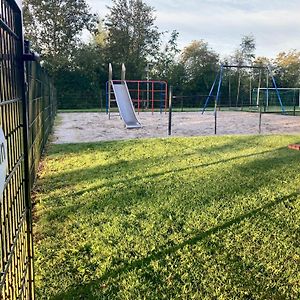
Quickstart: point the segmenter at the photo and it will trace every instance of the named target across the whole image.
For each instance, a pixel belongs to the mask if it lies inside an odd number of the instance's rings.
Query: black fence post
[[[29,123],[28,119],[29,114],[28,105],[28,83],[25,77],[25,62],[23,61],[20,65],[20,73],[22,89],[23,115],[23,122],[24,160],[24,165],[25,175],[24,180],[25,198],[25,202],[27,211],[26,215],[27,225],[27,233],[28,253],[29,263],[28,267],[29,277],[29,291],[31,298],[29,299],[34,299],[34,278],[33,261],[34,257],[33,248],[33,242],[32,219],[32,213],[31,190],[31,179],[29,159]],[[24,53],[24,48],[20,46],[22,53]]]
[[[215,123],[214,126],[215,124],[214,129],[214,134],[217,135],[217,100],[215,99],[214,114],[214,119]]]
[[[262,124],[262,107],[260,104],[259,109],[259,134],[261,134]]]
[[[169,91],[169,114],[168,131],[168,135],[171,136],[172,132],[172,104],[173,92],[173,88],[174,87],[170,86]]]

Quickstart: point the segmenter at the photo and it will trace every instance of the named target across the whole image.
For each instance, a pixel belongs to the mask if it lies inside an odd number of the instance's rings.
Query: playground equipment
[[[247,105],[254,107],[259,108],[260,104],[260,96],[262,81],[262,72],[265,71],[266,73],[266,97],[268,103],[269,92],[272,88],[276,94],[277,101],[280,105],[282,113],[285,113],[285,108],[283,104],[281,96],[277,84],[270,66],[255,66],[233,65],[221,65],[220,70],[217,75],[214,81],[209,94],[205,102],[204,106],[202,110],[202,115],[208,106],[211,99],[213,98],[215,99],[214,108],[215,113],[217,108],[220,104],[221,93],[221,89],[223,82],[225,69],[229,69],[236,68],[238,71],[238,81],[236,103],[235,107],[241,106],[241,109],[243,109],[244,102],[238,103],[240,102],[241,86],[241,75],[240,70],[243,69],[258,70],[259,72],[258,84],[256,98],[256,104],[253,100],[252,91],[252,74],[250,73],[249,81],[250,85],[249,90],[249,102]],[[231,81],[229,76],[229,89],[228,93],[229,103],[232,107],[231,94],[232,94],[231,87]],[[269,82],[270,78],[274,88],[269,87]],[[213,95],[216,88],[217,85],[217,90],[215,95]]]
[[[116,102],[119,109],[120,115],[128,129],[141,128],[141,125],[136,116],[133,104],[130,95],[125,78],[126,69],[124,64],[122,65],[121,80],[119,81],[112,81],[112,66],[113,65],[109,64],[109,106],[110,108],[111,97],[111,89],[113,90],[115,97]],[[110,114],[110,109],[109,110],[109,116]]]
[[[128,89],[126,82],[122,81],[119,82],[121,83],[117,83],[113,82],[112,85],[113,90],[115,95],[117,104],[120,112],[121,117],[126,125],[126,128],[130,129],[134,128],[138,128],[142,127],[136,116],[131,98]]]
[[[123,105],[125,102],[129,109],[128,103],[131,103],[130,115],[133,117],[132,110],[135,116],[135,109],[138,114],[142,111],[151,111],[153,114],[155,110],[159,110],[162,113],[167,111],[168,99],[168,87],[167,82],[154,80],[126,80],[126,69],[124,64],[122,65],[121,80],[112,80],[112,66],[110,63],[109,68],[109,80],[106,86],[106,92],[107,100],[106,111],[110,118],[111,113],[115,103],[117,104],[121,116],[124,121],[124,114]],[[113,88],[117,86],[117,90]],[[127,108],[125,112],[128,112]]]

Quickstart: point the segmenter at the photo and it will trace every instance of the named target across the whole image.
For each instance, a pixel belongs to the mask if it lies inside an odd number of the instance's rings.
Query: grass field
[[[300,141],[300,136],[237,136],[233,137],[217,137],[154,139],[71,145],[52,145],[46,156],[35,193],[35,263],[37,299],[300,299],[300,152],[286,149],[289,143]]]

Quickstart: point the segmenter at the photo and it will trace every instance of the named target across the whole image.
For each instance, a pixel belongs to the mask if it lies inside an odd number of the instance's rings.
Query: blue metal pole
[[[212,94],[214,90],[215,85],[217,81],[219,74],[220,73],[218,73],[214,81],[210,91],[209,95],[206,100],[205,104],[202,110],[202,113],[203,115],[208,105],[209,101],[212,96]]]
[[[215,112],[214,110],[215,114],[216,112],[217,106],[219,101],[220,95],[220,91],[222,83],[223,76],[223,72],[224,68],[222,64],[220,71],[220,76],[219,80],[217,93],[216,98]]]
[[[268,69],[270,73],[272,80],[274,88],[275,88],[278,99],[281,106],[281,109],[284,114],[285,112],[285,107],[283,105],[282,101],[278,88],[275,78],[273,75],[273,73],[270,67],[268,67]]]

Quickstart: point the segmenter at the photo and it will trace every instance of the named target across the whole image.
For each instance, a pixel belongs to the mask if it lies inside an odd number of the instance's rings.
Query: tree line
[[[225,58],[221,58],[219,54],[211,48],[207,42],[201,39],[193,41],[181,50],[178,46],[178,39],[179,33],[175,30],[171,32],[161,32],[156,25],[156,12],[154,7],[148,5],[141,0],[112,0],[112,5],[108,7],[108,12],[104,19],[93,13],[85,0],[62,0],[58,1],[24,0],[24,21],[26,38],[31,41],[33,50],[41,54],[43,64],[54,79],[62,105],[68,106],[73,101],[90,101],[95,105],[100,97],[104,98],[103,92],[106,84],[108,63],[114,64],[115,78],[119,79],[121,64],[125,62],[128,79],[146,79],[147,75],[156,80],[165,80],[174,86],[174,90],[177,95],[207,95],[221,64],[227,63],[238,65],[246,64],[255,66],[272,65],[278,85],[282,87],[292,87],[299,86],[300,80],[300,52],[295,49],[280,53],[273,59],[265,57],[256,57],[255,53],[256,45],[254,36],[250,35],[243,36],[240,43],[232,54]],[[257,71],[231,69],[224,76],[224,84],[230,83],[229,93],[241,94],[261,81],[262,86],[268,80]],[[82,32],[89,32],[90,36],[89,42],[82,42]]]

